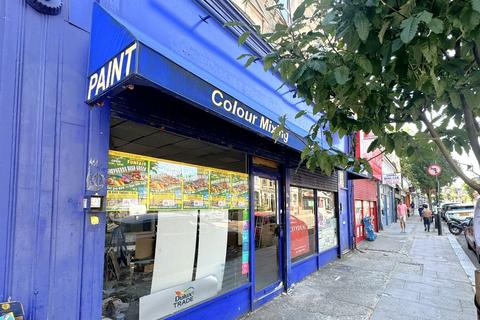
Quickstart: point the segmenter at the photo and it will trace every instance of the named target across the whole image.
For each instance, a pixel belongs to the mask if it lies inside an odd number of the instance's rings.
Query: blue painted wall
[[[82,208],[89,130],[89,108],[84,104],[85,80],[88,59],[89,33],[69,22],[69,13],[76,12],[88,13],[92,1],[65,1],[61,16],[49,17],[40,14],[25,4],[23,0],[11,1],[2,1],[0,28],[1,49],[0,96],[1,113],[0,122],[0,145],[3,155],[0,159],[0,218],[3,226],[0,236],[0,299],[5,300],[9,297],[24,303],[28,319],[44,319],[58,315],[63,319],[78,319],[82,305],[86,303],[87,296],[82,296],[82,281],[87,280],[83,275],[88,274],[98,278],[98,265],[92,258],[99,243],[103,246],[102,235],[88,225]],[[79,17],[87,25],[89,21]]]
[[[23,0],[3,0],[0,9],[1,70],[0,75],[0,149],[3,153],[0,162],[0,220],[4,226],[0,238],[0,300],[10,298],[24,303],[28,319],[99,319],[103,270],[104,220],[98,225],[89,225],[89,216],[82,209],[82,199],[87,192],[85,181],[88,159],[94,159],[104,164],[108,145],[108,106],[92,111],[83,103],[85,99],[92,0],[65,0],[61,16],[51,17],[40,14],[25,4]],[[278,83],[271,75],[264,73],[259,65],[256,80],[237,66],[232,67],[239,75],[232,79],[232,73],[223,71],[212,65],[212,70],[233,83],[238,91],[263,104],[275,104],[283,98],[266,98],[259,86],[271,94]],[[187,64],[194,57],[205,57],[200,63],[218,63],[220,57],[231,65],[241,51],[232,38],[224,51],[199,52],[185,46],[185,39],[170,40],[168,45],[184,55],[180,58]],[[191,27],[185,34],[195,31],[195,26],[187,20],[198,15],[198,7],[189,1],[145,1],[158,7],[166,7],[162,14],[166,20],[178,19]],[[113,11],[126,14],[137,2],[110,0],[102,2]],[[217,26],[217,33],[226,37],[230,34]],[[203,41],[211,35],[202,30]],[[254,80],[257,85],[248,85],[244,82]],[[100,166],[99,171],[104,172],[106,168]],[[215,44],[207,40],[210,47]]]

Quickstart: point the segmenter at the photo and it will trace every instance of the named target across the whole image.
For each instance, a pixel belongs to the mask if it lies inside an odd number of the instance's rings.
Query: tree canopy
[[[427,143],[426,141],[429,137],[418,135],[412,142],[416,150],[415,154],[401,157],[402,174],[406,176],[414,186],[428,196],[429,201],[431,206],[431,197],[433,193],[436,193],[436,181],[435,177],[431,176],[427,173],[428,166],[434,163],[439,164],[442,168],[442,174],[438,177],[440,188],[451,184],[457,176],[445,159],[440,153],[437,147],[433,143]]]
[[[369,148],[382,147],[387,153],[395,151],[399,156],[410,156],[417,152],[415,144],[411,143],[414,136],[401,129],[407,124],[416,125],[419,134],[426,134],[435,144],[452,170],[471,187],[480,191],[480,184],[467,176],[455,162],[451,155],[454,150],[460,154],[472,151],[480,163],[479,122],[480,104],[480,0],[303,0],[293,14],[291,25],[277,24],[274,32],[260,35],[272,46],[273,51],[265,56],[243,55],[248,65],[262,59],[265,70],[277,71],[285,82],[294,87],[296,96],[304,99],[309,108],[298,113],[297,118],[307,113],[318,116],[318,120],[310,130],[302,157],[308,167],[318,167],[327,171],[332,169],[332,163],[348,165],[348,159],[337,154],[332,158],[331,153],[320,148],[316,139],[322,131],[331,145],[331,135],[337,133],[341,136],[361,130],[374,133],[378,137]],[[239,43],[245,42],[252,30],[239,37]],[[278,4],[270,10],[283,6]]]

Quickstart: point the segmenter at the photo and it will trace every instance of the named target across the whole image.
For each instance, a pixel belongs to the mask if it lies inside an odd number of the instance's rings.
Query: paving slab
[[[244,319],[298,319],[391,320],[476,319],[476,311],[473,301],[474,293],[471,281],[466,272],[471,273],[471,269],[464,268],[469,261],[455,250],[459,248],[455,243],[455,238],[447,235],[438,236],[436,232],[424,232],[422,224],[415,218],[410,218],[407,223],[407,233],[401,233],[398,224],[394,224],[379,233],[376,242],[362,242],[357,250],[327,265],[295,285],[291,290],[244,317]]]

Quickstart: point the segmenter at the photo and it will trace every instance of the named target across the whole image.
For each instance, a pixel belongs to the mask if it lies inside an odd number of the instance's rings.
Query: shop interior
[[[188,298],[192,287],[201,288],[202,292],[195,292],[195,303],[228,291],[248,282],[248,177],[246,173],[246,155],[238,151],[168,132],[164,128],[138,123],[113,115],[110,122],[110,147],[107,204],[107,225],[106,229],[103,314],[106,319],[148,319],[149,308],[153,306],[162,311],[155,316],[162,317],[192,305]],[[176,295],[168,299],[164,297],[173,288]]]

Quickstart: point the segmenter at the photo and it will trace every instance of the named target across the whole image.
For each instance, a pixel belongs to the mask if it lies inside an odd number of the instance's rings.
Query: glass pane
[[[191,165],[117,152],[110,152],[107,198],[107,225],[105,245],[105,255],[103,316],[113,319],[159,319],[247,283],[249,270],[248,258],[249,250],[248,174]]]
[[[315,253],[316,248],[315,241],[316,237],[315,230],[314,199],[314,191],[310,189],[305,189],[294,187],[290,187],[290,231],[291,247],[290,251],[292,262],[294,262],[311,255]]]
[[[355,224],[357,225],[361,225],[362,223],[362,217],[363,219],[362,212],[362,201],[356,200],[355,203]]]
[[[254,192],[255,198],[254,202],[255,212],[255,289],[258,291],[279,280],[279,223],[277,207],[277,181],[256,176],[254,179]]]
[[[319,244],[319,253],[326,250],[338,246],[337,233],[337,220],[335,206],[334,192],[317,191],[318,230]]]

